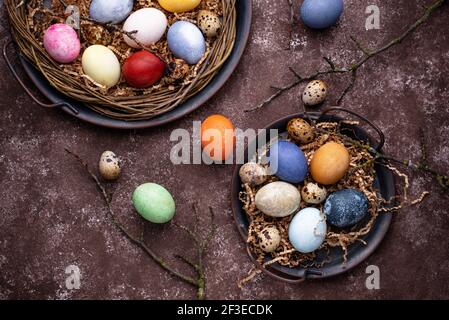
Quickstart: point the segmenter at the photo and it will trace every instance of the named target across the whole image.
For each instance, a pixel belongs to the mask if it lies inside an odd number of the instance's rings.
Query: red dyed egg
[[[165,69],[165,63],[156,56],[148,51],[142,50],[131,55],[125,62],[123,66],[123,75],[129,85],[138,88],[146,88],[151,86],[157,82],[163,77]]]

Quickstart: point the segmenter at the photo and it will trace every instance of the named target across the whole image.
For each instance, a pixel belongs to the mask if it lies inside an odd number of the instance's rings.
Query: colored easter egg
[[[300,15],[303,22],[309,27],[315,29],[322,29],[327,28],[337,23],[338,20],[343,12],[344,8],[343,0],[305,0],[301,6],[300,11]]]
[[[289,241],[296,250],[302,253],[310,253],[318,249],[325,239],[327,229],[326,220],[319,210],[315,208],[305,208],[295,215],[290,223],[288,231]]]
[[[48,54],[56,61],[60,63],[69,63],[75,60],[79,55],[81,46],[80,41],[76,32],[73,28],[65,24],[60,23],[51,25],[46,31],[44,35],[43,42],[45,48]]]
[[[299,183],[303,181],[307,175],[308,171],[308,162],[302,150],[294,143],[287,141],[279,141],[272,145],[269,152],[270,168],[277,177],[284,181],[292,183]]]
[[[92,0],[89,11],[90,18],[98,22],[103,23],[107,23],[116,24],[121,22],[127,18],[131,12],[133,8],[134,0]]]
[[[168,222],[174,217],[175,211],[175,203],[173,198],[169,191],[159,184],[153,183],[145,183],[136,188],[132,196],[132,201],[135,208],[140,215],[145,219],[151,222],[160,224]]]
[[[344,228],[354,225],[362,220],[368,213],[369,202],[364,193],[354,189],[343,189],[330,195],[325,202],[323,210],[329,223],[337,227]]]
[[[330,185],[336,183],[345,176],[349,168],[350,160],[350,156],[348,150],[341,144],[334,142],[329,142],[320,147],[313,155],[310,164],[311,175],[316,182],[326,185]]]
[[[121,73],[120,63],[119,62],[113,51],[106,47],[101,45],[94,45],[87,48],[84,52],[82,58],[82,66],[84,73],[94,80],[96,82],[109,88],[115,85],[119,82]]]
[[[235,142],[235,130],[233,124],[229,119],[222,115],[216,114],[218,115],[211,115],[202,122],[201,129],[201,143],[204,153],[208,155],[213,161],[222,161],[227,159],[233,153]]]
[[[127,32],[132,32],[137,31],[131,35],[138,41],[135,41],[125,34],[124,37],[125,42],[130,46],[134,48],[139,48],[142,46],[148,46],[153,44],[160,40],[165,33],[168,23],[165,14],[160,10],[153,8],[143,8],[133,13],[128,17],[123,26],[123,30]]]
[[[190,11],[194,9],[200,4],[201,0],[158,0],[159,3],[161,7],[170,12],[176,13],[180,13]]]
[[[205,53],[206,47],[206,43],[203,35],[200,29],[193,23],[186,21],[178,21],[171,26],[167,34],[168,45],[170,49],[176,57],[184,60],[190,64],[195,64],[199,62]]]
[[[145,50],[143,50],[133,54],[125,61],[122,69],[123,71],[123,75],[129,85],[138,88],[146,88],[151,86],[157,82],[163,77],[165,69],[165,63],[161,61],[158,57],[151,53]]]
[[[281,181],[275,181],[264,186],[256,192],[255,201],[256,207],[266,215],[274,217],[284,217],[292,214],[298,209],[301,201],[300,193],[296,187],[288,183]]]

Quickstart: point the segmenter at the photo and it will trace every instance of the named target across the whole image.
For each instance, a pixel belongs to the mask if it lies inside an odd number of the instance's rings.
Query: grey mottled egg
[[[222,23],[219,16],[216,14],[210,11],[206,10],[201,10],[198,14],[197,19],[198,25],[199,27],[206,36],[206,37],[211,38],[217,36],[222,26]]]
[[[257,208],[265,214],[274,217],[285,217],[294,213],[299,207],[301,201],[301,197],[300,193],[296,187],[288,183],[280,181],[275,181],[264,186],[259,190],[258,190],[255,196],[255,204]]]
[[[269,226],[262,229],[262,230],[258,235],[259,241],[260,239],[259,245],[260,247],[263,251],[268,253],[273,252],[277,249],[281,241],[281,238],[279,230],[275,227],[273,226]]]
[[[116,156],[114,152],[110,151],[106,151],[104,152],[103,152],[100,158],[99,165],[99,171],[102,177],[103,178],[110,181],[118,179],[121,171],[120,164],[118,157]]]
[[[302,99],[305,105],[312,106],[317,105],[323,102],[327,96],[327,84],[323,81],[319,80],[315,80],[308,83],[302,95]]]
[[[268,176],[267,171],[265,168],[258,164],[253,162],[250,162],[245,164],[240,168],[239,173],[241,180],[244,184],[248,184],[252,186],[256,186],[261,184],[265,182],[267,180]]]
[[[325,187],[322,187],[315,183],[309,182],[302,188],[301,193],[302,198],[306,203],[311,204],[319,204],[323,202],[326,199],[327,195],[327,191]]]
[[[291,120],[290,120],[287,126],[287,129],[290,137],[294,140],[298,142],[303,144],[312,142],[315,137],[315,130],[308,122],[301,118],[295,118]]]

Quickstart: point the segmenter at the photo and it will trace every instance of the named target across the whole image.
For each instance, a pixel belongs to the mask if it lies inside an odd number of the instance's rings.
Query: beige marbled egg
[[[290,120],[287,126],[287,130],[289,134],[290,137],[297,142],[304,144],[312,142],[315,137],[315,130],[308,122],[301,118],[295,118],[291,120]]]
[[[321,103],[326,99],[328,91],[327,85],[324,81],[320,80],[314,80],[310,82],[309,82],[304,90],[303,94],[302,95],[302,99],[305,105],[312,106],[313,106],[317,105]]]
[[[121,170],[120,166],[120,162],[118,158],[113,151],[106,151],[104,152],[103,152],[100,158],[99,165],[99,172],[103,179],[111,181],[118,179],[120,175]]]
[[[299,207],[301,200],[301,196],[299,190],[291,184],[281,181],[275,181],[264,186],[259,190],[257,192],[255,196],[255,204],[257,208],[265,214],[272,217],[285,217],[294,213]]]
[[[222,26],[222,24],[221,20],[219,16],[213,12],[206,10],[201,10],[198,14],[197,18],[197,22],[199,27],[202,31],[208,38],[212,38],[217,36]]]
[[[262,184],[267,180],[268,176],[267,170],[262,166],[259,164],[253,162],[249,162],[245,164],[240,168],[239,173],[242,183],[251,185],[252,186],[256,186]]]
[[[306,203],[311,204],[319,204],[323,202],[326,199],[327,195],[327,191],[325,187],[322,187],[315,183],[309,182],[301,189],[301,194],[302,198]]]
[[[259,234],[258,232],[259,244],[260,248],[265,252],[270,253],[270,252],[274,252],[278,247],[281,241],[281,238],[279,230],[276,227],[272,226],[268,226],[263,229]]]

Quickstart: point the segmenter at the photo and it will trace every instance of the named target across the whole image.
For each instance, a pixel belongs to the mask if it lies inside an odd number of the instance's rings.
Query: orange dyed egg
[[[228,159],[233,152],[235,143],[235,129],[232,123],[229,119],[222,115],[212,115],[204,120],[201,126],[201,145],[205,153],[214,161],[222,161]]]
[[[341,144],[333,142],[329,142],[320,147],[313,155],[310,165],[310,171],[312,176],[315,181],[324,185],[330,185],[338,182],[342,178],[343,178],[349,169],[350,157],[348,150]]]

